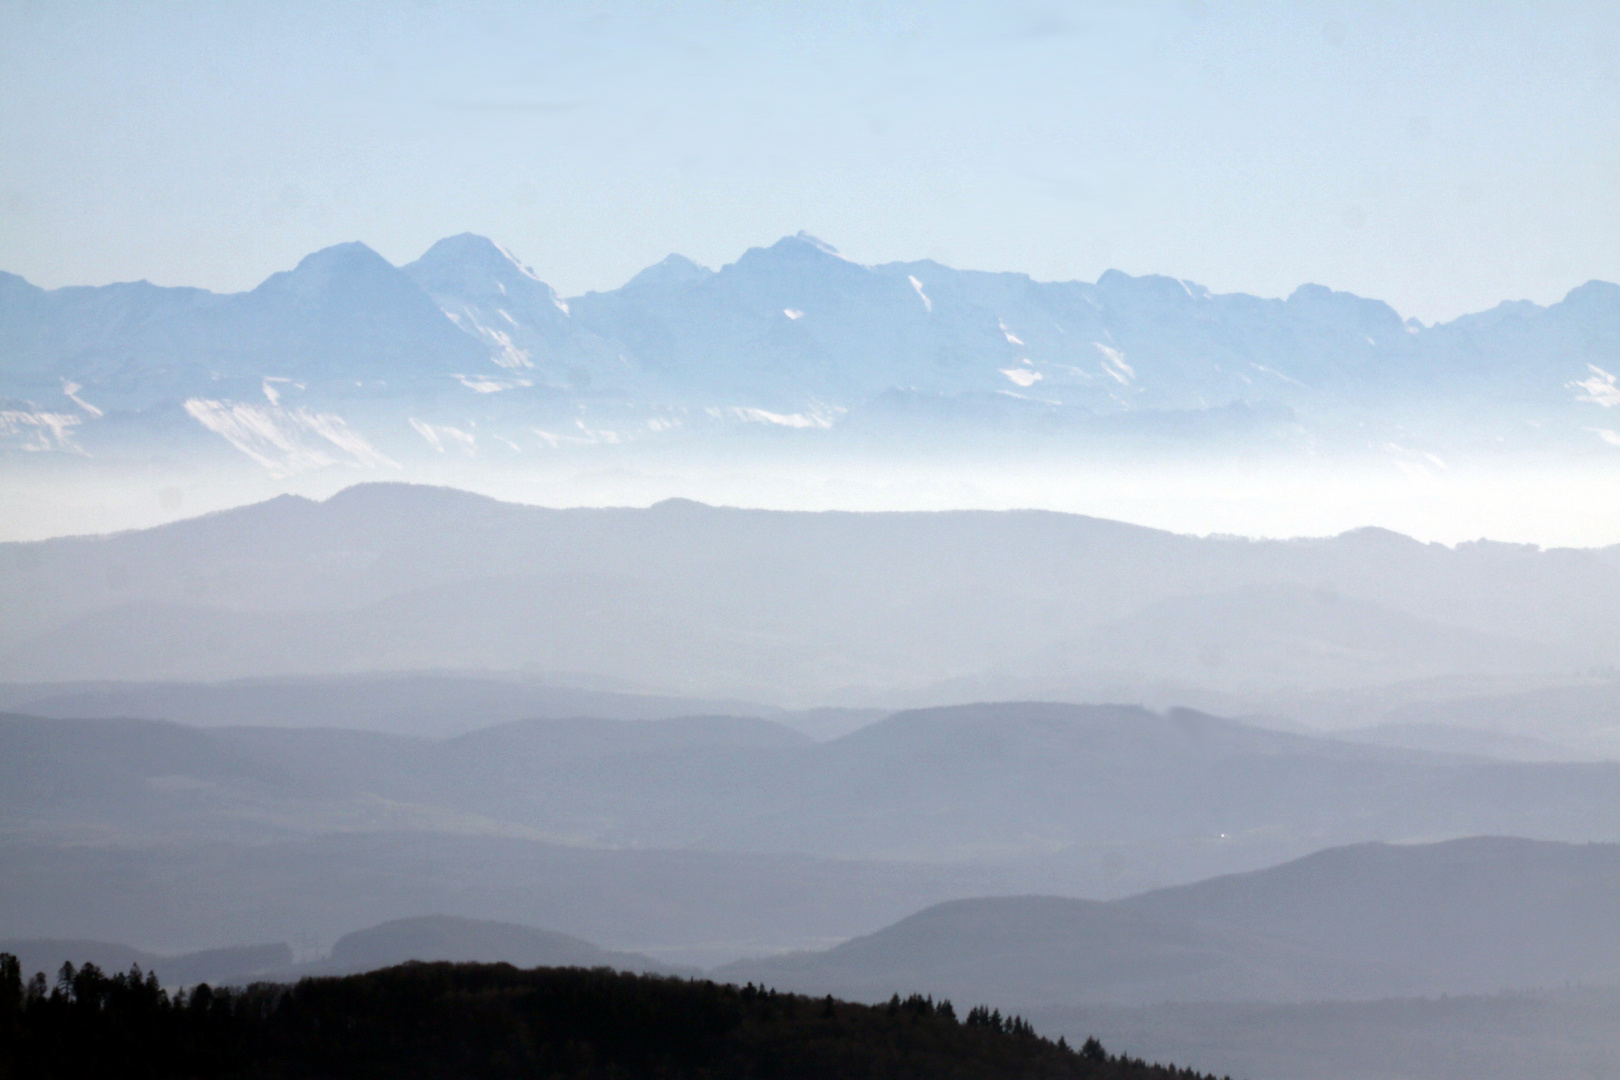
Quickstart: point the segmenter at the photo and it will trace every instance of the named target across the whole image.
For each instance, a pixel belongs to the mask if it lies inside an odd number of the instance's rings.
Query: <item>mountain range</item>
[[[0,718],[0,855],[15,872],[0,879],[0,915],[16,937],[104,937],[181,949],[335,933],[424,911],[537,925],[686,963],[851,938],[936,901],[1027,893],[1119,897],[1151,887],[1273,865],[1332,845],[1512,834],[1552,841],[1620,841],[1619,764],[1508,762],[1281,732],[1187,711],[1159,714],[1136,707],[1006,703],[901,712],[824,742],[767,719],[734,715],[647,720],[522,720],[437,739],[328,728],[201,727],[132,719]]]
[[[1518,678],[1515,689],[1607,682],[1620,653],[1620,549],[1547,549],[1482,542],[1445,547],[1370,528],[1323,539],[1267,541],[1181,535],[1075,515],[1040,512],[800,513],[730,509],[672,500],[646,509],[545,509],[418,485],[357,485],[321,503],[291,496],[147,530],[0,546],[0,679],[28,682],[207,680],[389,672],[488,673],[680,698],[764,702],[767,706],[899,706],[979,699],[1162,700],[1225,712],[1255,712],[1267,694],[1365,690],[1424,680],[1466,680],[1452,698]],[[1302,696],[1292,718],[1310,725],[1328,705]]]
[[[1610,915],[1620,895],[1620,844],[1572,844],[1484,836],[1418,845],[1362,844],[1328,849],[1283,864],[1102,902],[1046,895],[965,898],[938,904],[829,949],[738,960],[713,970],[718,979],[875,1002],[924,990],[963,1003],[995,1002],[1020,1008],[1203,1001],[1341,1001],[1557,989],[1571,984],[1620,985],[1620,940]],[[0,940],[0,949],[21,956],[29,970],[91,959],[104,967],[155,966],[170,984],[359,972],[408,961],[507,962],[523,967],[576,966],[674,972],[680,968],[639,954],[603,949],[577,937],[512,923],[438,915],[397,919],[342,935],[324,956],[295,963],[286,944],[226,948],[168,957],[90,941]]]
[[[1600,721],[1614,691],[1604,680],[1470,697],[1468,678],[1294,695],[1405,718],[1335,736],[1175,709],[1021,701],[909,710],[796,710],[558,686],[519,675],[461,671],[245,679],[219,684],[8,684],[0,701],[54,716],[0,715],[0,947],[49,972],[65,960],[156,970],[164,981],[284,979],[425,959],[584,965],[685,973],[875,1000],[916,992],[1022,1011],[1045,1033],[1178,1060],[1207,1060],[1258,1080],[1321,1076],[1418,1076],[1599,1075],[1612,1071],[1613,990],[1566,988],[1620,983],[1620,943],[1610,918],[1620,891],[1615,762],[1517,759],[1405,742],[1380,729],[1469,731],[1428,720],[1563,710],[1561,731]],[[103,540],[12,547],[35,569],[84,572],[60,552]],[[244,582],[295,580],[240,561]],[[252,537],[258,530],[226,513],[210,523]],[[1591,577],[1596,563],[1576,558],[1568,569]]]
[[[473,234],[440,240],[417,261],[397,268],[359,242],[324,249],[240,295],[138,283],[45,290],[0,273],[0,448],[124,460],[241,455],[275,477],[340,465],[388,473],[416,462],[471,455],[490,467],[592,446],[681,447],[754,432],[753,453],[786,446],[951,447],[965,431],[1024,444],[1091,447],[1091,453],[1178,453],[1222,447],[1300,455],[1347,452],[1407,458],[1507,451],[1605,458],[1620,441],[1611,409],[1619,403],[1620,287],[1594,280],[1547,308],[1519,300],[1439,325],[1420,325],[1381,302],[1306,284],[1284,300],[1218,293],[1176,278],[1105,273],[1097,282],[1038,282],[1023,274],[962,271],[927,261],[863,266],[805,233],[750,251],[716,271],[674,254],[617,289],[564,299],[503,247]]]

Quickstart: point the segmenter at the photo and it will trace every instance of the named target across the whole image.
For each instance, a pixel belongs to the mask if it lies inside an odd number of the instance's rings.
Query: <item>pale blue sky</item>
[[[0,266],[48,286],[133,279],[241,290],[327,244],[358,238],[403,263],[442,236],[471,229],[503,242],[566,294],[613,286],[673,250],[714,266],[802,227],[862,262],[931,257],[959,266],[1091,279],[1108,267],[1188,277],[1218,290],[1284,295],[1306,280],[1383,298],[1427,321],[1521,297],[1548,303],[1587,278],[1620,279],[1620,5],[1439,3],[549,4],[42,3],[0,2]]]

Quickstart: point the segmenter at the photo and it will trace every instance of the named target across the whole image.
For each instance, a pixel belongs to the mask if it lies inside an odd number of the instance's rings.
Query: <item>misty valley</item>
[[[1620,1080],[1620,4],[1194,0],[825,0],[809,3],[444,0],[0,1],[0,1080]]]
[[[919,995],[1016,1017],[1055,1048],[1099,1040],[1115,1061],[1188,1061],[1206,1073],[1261,1077],[1522,1076],[1534,1061],[1570,1077],[1619,1069],[1620,683],[1608,662],[1620,645],[1620,560],[1615,550],[1424,544],[1373,529],[1313,541],[1201,539],[1056,513],[802,514],[663,503],[644,510],[542,510],[441,488],[372,483],[317,503],[292,496],[139,532],[0,545],[0,674],[0,944],[25,978],[72,963],[115,974],[137,965],[169,987],[319,984],[416,960],[600,969],[878,1005]]]

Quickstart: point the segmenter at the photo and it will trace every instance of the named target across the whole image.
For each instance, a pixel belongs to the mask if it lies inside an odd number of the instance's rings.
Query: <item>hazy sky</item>
[[[1092,279],[1107,267],[1188,277],[1218,290],[1282,295],[1308,280],[1390,300],[1402,313],[1435,320],[1521,296],[1548,303],[1587,278],[1620,279],[1620,5],[1532,3],[666,4],[79,4],[54,1],[0,4],[0,266],[48,286],[132,279],[240,290],[327,244],[358,238],[402,263],[442,236],[471,229],[503,242],[566,294],[613,286],[673,250],[717,266],[753,246],[805,228],[863,263],[929,256],[958,266]]]

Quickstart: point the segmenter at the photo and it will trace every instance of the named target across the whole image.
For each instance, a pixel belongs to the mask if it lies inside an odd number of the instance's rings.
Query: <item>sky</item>
[[[613,287],[673,251],[713,266],[803,228],[863,263],[928,257],[960,267],[1093,280],[1105,269],[1176,275],[1217,290],[1284,296],[1307,280],[1389,301],[1403,314],[1432,322],[1521,297],[1548,304],[1588,278],[1620,280],[1620,5],[1449,3],[681,3],[88,3],[0,2],[0,267],[48,287],[139,279],[234,292],[326,245],[359,239],[401,264],[443,236],[473,230],[502,242],[565,295]]]

